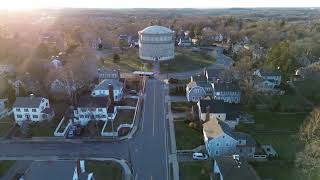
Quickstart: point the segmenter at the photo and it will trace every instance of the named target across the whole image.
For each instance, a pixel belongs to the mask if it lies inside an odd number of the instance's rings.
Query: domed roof
[[[150,26],[146,28],[141,31],[140,32],[140,33],[147,34],[172,34],[173,32],[172,30],[166,27],[160,26]]]

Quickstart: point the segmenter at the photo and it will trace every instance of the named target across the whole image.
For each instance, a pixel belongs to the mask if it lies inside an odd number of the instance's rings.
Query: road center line
[[[154,95],[153,108],[153,135],[154,137],[155,123],[155,110],[156,106],[155,108],[156,104],[156,99],[155,95],[156,97],[155,91],[156,93],[156,83],[154,86],[154,90],[153,97]]]

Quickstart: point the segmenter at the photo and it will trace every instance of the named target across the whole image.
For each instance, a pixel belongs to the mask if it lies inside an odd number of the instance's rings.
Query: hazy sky
[[[34,8],[53,7],[57,7],[92,8],[221,8],[244,7],[320,7],[320,0],[0,0],[0,8],[11,9],[25,9]]]

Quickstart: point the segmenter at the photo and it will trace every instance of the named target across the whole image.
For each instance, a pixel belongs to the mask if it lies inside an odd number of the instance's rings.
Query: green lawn
[[[254,163],[254,167],[258,173],[262,178],[271,178],[275,180],[282,180],[299,179],[296,174],[299,174],[299,170],[294,167],[294,162],[296,153],[303,149],[303,144],[298,140],[297,135],[298,130],[301,125],[306,117],[308,113],[298,114],[282,114],[271,112],[253,112],[254,117],[256,123],[252,125],[248,125],[242,124],[237,127],[237,130],[246,132],[252,135],[256,140],[260,144],[270,144],[274,147],[277,152],[279,156],[279,161],[264,162],[258,163]]]
[[[114,131],[116,131],[118,127],[122,124],[131,124],[133,121],[135,110],[131,109],[122,109],[118,110],[116,117],[115,116],[113,127],[114,127]],[[106,132],[112,132],[112,123],[113,122],[109,121],[108,122],[105,129]]]
[[[200,124],[197,124],[197,129],[189,127],[189,125],[183,121],[175,121],[174,124],[175,130],[175,134],[177,149],[180,150],[188,150],[193,149],[200,145],[204,144],[203,139],[202,128]]]
[[[119,180],[123,179],[122,170],[122,168],[117,163],[110,161],[86,161],[86,171],[89,172],[93,172],[96,180],[106,180],[104,179],[113,180]]]
[[[44,122],[31,123],[29,126],[29,134],[33,137],[46,137],[53,136],[56,126],[55,126],[52,124],[44,121]]]
[[[124,52],[119,54],[120,58],[120,61],[117,63],[113,62],[113,56],[107,57],[103,59],[103,66],[113,69],[119,69],[122,71],[126,72],[130,72],[138,70],[141,70],[142,66],[142,61],[139,59],[138,52],[135,50],[130,49],[130,50]]]
[[[209,180],[210,178],[210,174],[212,170],[212,162],[210,161],[201,162],[199,161],[196,161],[192,162],[180,162],[179,165],[180,175],[180,179],[187,180]]]
[[[260,177],[264,179],[281,180],[298,180],[305,179],[300,176],[302,175],[297,172],[300,172],[296,169],[295,168],[293,163],[278,161],[271,161],[267,162],[258,162],[252,163],[252,164],[254,168],[257,172]]]
[[[10,168],[15,162],[16,161],[6,160],[4,161],[0,161],[0,177],[2,177]]]
[[[186,102],[171,102],[171,108],[172,112],[191,112],[192,106],[194,106],[194,111],[197,107],[196,108],[196,103]]]
[[[215,63],[215,59],[211,56],[205,55],[198,52],[193,52],[186,50],[178,50],[176,53],[175,57],[173,60],[162,62],[160,68],[162,73],[179,72],[194,70],[197,70],[211,65]]]
[[[307,80],[299,82],[296,82],[295,85],[300,93],[305,97],[312,102],[316,104],[320,104],[320,90],[319,92],[320,87],[320,83],[319,79],[307,79]]]
[[[10,117],[6,117],[0,120],[0,137],[2,137],[6,135],[10,129],[15,124],[14,119],[14,117],[12,116],[8,116]]]

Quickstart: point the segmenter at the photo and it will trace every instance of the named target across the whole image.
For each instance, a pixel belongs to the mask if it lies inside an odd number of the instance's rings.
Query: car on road
[[[193,152],[193,160],[207,160],[208,159],[208,155],[203,153],[199,153],[195,152],[194,154]]]

